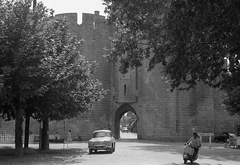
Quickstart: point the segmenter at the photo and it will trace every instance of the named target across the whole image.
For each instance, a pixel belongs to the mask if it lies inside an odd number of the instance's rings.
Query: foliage
[[[35,8],[31,8],[32,0],[23,1],[14,0],[10,1],[4,1],[0,6],[0,73],[2,77],[3,86],[0,95],[0,107],[4,119],[16,119],[15,129],[16,149],[20,151],[18,156],[21,156],[22,140],[22,126],[23,116],[25,111],[30,111],[36,119],[41,120],[48,115],[52,120],[59,119],[57,120],[73,117],[87,109],[87,107],[104,97],[105,91],[102,87],[101,83],[93,78],[96,63],[91,63],[86,61],[79,51],[81,44],[76,38],[69,37],[67,20],[61,19],[55,19],[52,10],[48,10],[42,3],[38,3]]]
[[[13,104],[17,97],[21,96],[21,99],[17,103],[21,104],[24,108],[38,110],[34,115],[40,120],[43,110],[54,111],[48,114],[53,113],[56,118],[67,118],[75,116],[90,105],[104,97],[106,91],[102,89],[102,84],[97,80],[93,79],[93,75],[95,71],[96,63],[91,63],[85,60],[79,51],[82,43],[75,38],[71,38],[67,32],[68,28],[67,20],[53,18],[53,12],[45,8],[42,3],[39,2],[34,12],[30,10],[31,1],[26,5],[21,2],[10,3],[8,0],[4,6],[2,6],[1,23],[1,66],[1,70],[4,76],[3,78],[4,84],[1,95],[2,95],[1,105],[6,107],[3,114],[6,119],[11,117],[15,118],[15,114],[9,105]]]
[[[240,109],[239,104],[233,98],[239,100],[240,91],[239,90],[240,80],[239,71],[239,36],[240,38],[239,24],[240,12],[239,14],[240,2],[236,0],[215,0],[211,1],[205,0],[198,0],[194,1],[188,0],[146,0],[142,1],[132,0],[105,0],[106,7],[106,11],[109,15],[108,19],[110,23],[115,25],[117,30],[115,37],[112,42],[113,48],[107,58],[111,60],[119,59],[121,63],[121,71],[126,72],[129,67],[137,67],[142,65],[142,60],[148,58],[150,61],[149,66],[149,70],[153,69],[157,64],[161,64],[163,68],[162,72],[164,76],[171,85],[171,90],[176,88],[181,89],[189,89],[193,87],[200,81],[212,87],[217,88],[225,92],[226,96],[222,102],[232,114],[240,114]]]
[[[38,21],[37,18],[42,18],[47,17],[45,11],[46,9],[41,5],[38,6],[38,12],[32,12],[28,9],[30,9],[31,3],[26,4],[20,1],[13,2],[7,1],[1,7],[1,38],[0,43],[1,47],[0,52],[0,62],[1,71],[3,75],[3,79],[4,85],[1,92],[1,105],[5,107],[3,115],[7,115],[8,119],[11,115],[15,119],[16,109],[24,109],[26,106],[26,100],[36,95],[41,95],[47,90],[42,87],[43,82],[42,75],[38,74],[41,70],[38,66],[40,63],[43,56],[42,49],[43,42],[40,38],[41,34],[41,28],[44,24],[37,26]]]
[[[58,48],[61,47],[62,49],[56,57],[49,56],[45,58],[41,66],[45,70],[49,70],[45,76],[52,80],[46,85],[47,90],[43,96],[38,96],[31,99],[29,104],[42,111],[37,111],[33,116],[39,120],[43,119],[43,116],[48,115],[51,120],[60,120],[68,118],[76,117],[80,113],[86,110],[97,101],[103,98],[106,93],[106,91],[102,89],[102,84],[97,80],[93,78],[96,66],[95,62],[91,63],[85,60],[84,56],[80,55],[79,52],[80,43],[74,38],[73,38],[64,43],[64,46],[55,47],[53,51],[57,51]],[[62,41],[60,42],[57,41],[57,43],[62,43]]]

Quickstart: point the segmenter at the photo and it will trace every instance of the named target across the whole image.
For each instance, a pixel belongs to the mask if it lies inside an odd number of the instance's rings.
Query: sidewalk
[[[236,149],[224,148],[224,144],[222,143],[216,143],[212,142],[209,148],[209,142],[203,142],[200,150],[206,149],[219,150],[223,150],[227,151],[230,150],[235,150],[238,152],[240,152],[240,149]],[[178,146],[182,146],[185,144],[182,142],[165,142],[155,141],[143,140],[139,140],[135,139],[135,137],[130,138],[126,136],[122,138],[118,139],[120,140],[115,140],[118,142],[123,141],[127,141],[132,142],[136,141],[150,143],[168,143],[169,145]],[[69,149],[70,148],[77,148],[81,147],[82,148],[86,148],[87,150],[87,141],[77,142],[74,141],[68,144]],[[52,149],[63,149],[64,145],[63,143],[49,143],[49,148]],[[15,144],[6,144],[0,143],[0,148],[5,147],[10,147],[14,148],[15,146]],[[39,149],[39,144],[37,143],[33,143],[35,144],[29,144],[29,148]]]

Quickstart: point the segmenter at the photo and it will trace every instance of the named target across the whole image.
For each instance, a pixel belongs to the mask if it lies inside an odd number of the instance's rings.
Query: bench
[[[215,135],[212,133],[198,133],[198,134],[200,137],[201,143],[202,141],[202,137],[204,136],[208,136],[209,138],[209,148],[211,148],[212,135],[213,136]]]
[[[49,137],[49,142],[59,143],[63,143],[64,141],[64,139],[62,139],[61,140],[60,135],[56,135],[50,134]]]
[[[63,139],[63,137],[61,140],[60,135],[56,135],[55,133],[55,135],[51,134],[49,136],[49,142],[59,143],[63,143],[63,149],[66,149],[64,148],[68,149],[68,147],[69,141],[67,139]]]

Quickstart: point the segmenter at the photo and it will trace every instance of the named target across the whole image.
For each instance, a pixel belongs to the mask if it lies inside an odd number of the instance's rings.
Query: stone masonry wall
[[[238,116],[231,117],[226,113],[221,105],[220,106],[221,93],[201,83],[198,84],[195,89],[188,91],[181,92],[177,91],[171,92],[168,91],[169,86],[161,77],[161,67],[157,66],[153,71],[149,72],[147,70],[147,62],[145,62],[139,73],[141,76],[139,82],[139,106],[138,113],[139,117],[138,132],[139,139],[149,139],[170,140],[174,141],[179,140],[185,140],[189,138],[193,132],[213,133],[216,135],[223,131],[232,132],[236,134],[236,125],[240,124],[240,117]]]
[[[98,11],[95,11],[94,14],[90,14],[84,13],[82,18],[83,20],[81,25],[77,24],[77,13],[69,13],[59,14],[55,17],[64,17],[68,20],[69,24],[69,31],[72,36],[75,36],[79,39],[83,39],[84,41],[81,52],[89,61],[97,61],[98,66],[95,78],[99,79],[103,83],[103,87],[107,90],[111,89],[110,88],[110,80],[111,64],[106,62],[106,60],[102,57],[106,53],[104,48],[110,48],[109,38],[112,34],[112,30],[105,22],[105,17],[100,15]],[[98,102],[95,106],[91,108],[86,112],[73,119],[62,121],[51,121],[49,127],[49,134],[54,134],[57,132],[64,139],[67,135],[68,130],[72,130],[72,138],[77,140],[80,136],[82,140],[83,139],[89,139],[92,132],[97,129],[108,129],[108,125],[112,125],[110,106],[110,93],[109,91],[105,98]],[[0,134],[5,130],[11,134],[14,134],[14,121],[4,122],[1,118],[0,123]],[[37,121],[31,120],[30,130],[35,134],[38,134],[39,130],[39,124]]]
[[[69,32],[79,38],[84,40],[81,52],[89,61],[98,61],[98,66],[96,76],[103,84],[104,88],[109,90],[108,95],[102,100],[92,107],[86,112],[73,119],[62,121],[54,121],[50,122],[49,130],[49,134],[54,134],[57,132],[64,139],[67,135],[68,130],[72,130],[72,138],[76,139],[80,138],[84,140],[89,139],[92,132],[97,129],[108,129],[109,125],[113,126],[113,133],[118,126],[116,126],[115,113],[121,105],[128,104],[135,110],[138,120],[138,139],[173,141],[183,141],[192,136],[192,132],[198,132],[213,133],[217,135],[224,131],[229,131],[236,134],[236,126],[240,124],[240,116],[229,116],[220,103],[222,93],[214,89],[212,89],[201,83],[194,89],[187,91],[177,91],[171,92],[168,90],[169,86],[162,78],[160,65],[155,67],[155,69],[149,72],[147,71],[148,63],[146,59],[142,67],[131,71],[130,75],[121,75],[118,70],[119,65],[107,63],[103,57],[106,52],[103,48],[110,48],[109,38],[113,35],[114,29],[105,24],[105,18],[96,11],[92,14],[83,13],[83,21],[81,25],[77,25],[77,13],[70,13],[60,14],[55,17],[67,17],[70,25]],[[14,135],[14,121],[10,121],[6,122],[0,119],[0,133],[6,132]],[[39,123],[31,119],[30,129],[34,134],[38,134],[39,128]],[[126,93],[124,93],[124,85],[126,85]]]
[[[70,19],[70,31],[73,35],[77,35],[81,39],[83,40],[83,44],[81,50],[81,54],[85,56],[88,61],[97,61],[98,65],[97,71],[95,75],[95,78],[99,79],[103,84],[104,89],[109,90],[110,88],[110,80],[111,64],[106,62],[106,61],[103,57],[104,54],[106,54],[104,48],[110,48],[109,38],[112,34],[111,29],[105,22],[105,17],[100,15],[98,11],[95,11],[94,14],[83,13],[82,24],[77,26],[76,23],[76,15],[72,14],[60,14],[66,16]],[[88,111],[84,113],[73,119],[68,120],[64,122],[52,122],[50,128],[49,132],[52,133],[57,130],[59,133],[66,137],[68,129],[72,131],[72,135],[74,139],[81,137],[81,139],[89,139],[93,131],[99,129],[108,129],[108,125],[112,125],[110,118],[111,114],[110,107],[110,94],[109,91],[105,98],[103,99]]]

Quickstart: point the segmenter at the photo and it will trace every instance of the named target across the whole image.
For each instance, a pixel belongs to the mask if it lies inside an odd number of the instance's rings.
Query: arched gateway
[[[124,104],[123,104],[116,110],[115,115],[114,127],[115,129],[115,138],[118,139],[120,138],[120,122],[121,118],[126,112],[130,111],[136,115],[137,116],[136,112],[132,106],[126,103]]]

